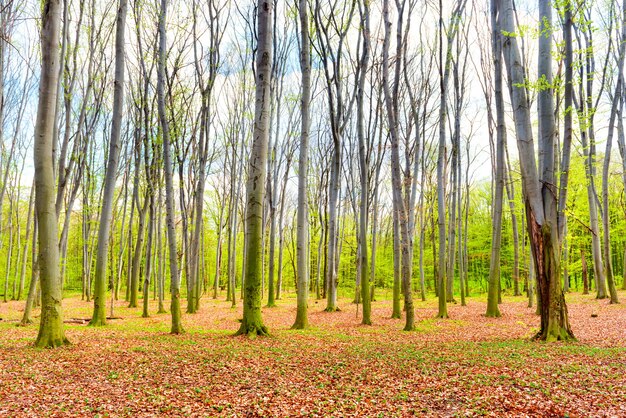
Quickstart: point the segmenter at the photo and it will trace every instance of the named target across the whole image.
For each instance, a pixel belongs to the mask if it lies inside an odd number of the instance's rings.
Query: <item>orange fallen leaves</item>
[[[343,300],[341,312],[323,313],[323,304],[311,304],[310,331],[289,331],[295,315],[294,300],[281,301],[278,308],[264,309],[264,319],[273,335],[267,338],[232,337],[241,313],[222,301],[204,300],[199,313],[183,317],[187,335],[169,336],[169,315],[140,318],[140,310],[129,310],[119,301],[115,314],[123,318],[97,330],[80,324],[67,324],[67,334],[73,345],[55,350],[37,350],[30,346],[36,335],[36,327],[17,327],[11,321],[19,316],[20,302],[4,305],[0,333],[0,416],[438,416],[626,416],[626,307],[575,295],[569,297],[570,320],[579,342],[547,344],[527,341],[538,325],[538,319],[521,298],[506,299],[501,319],[484,318],[485,301],[471,299],[468,307],[450,306],[451,320],[432,319],[437,311],[433,301],[416,304],[417,332],[402,332],[403,321],[388,319],[391,312],[389,301],[373,303],[373,326],[361,326],[355,316],[355,306]],[[91,305],[76,299],[65,299],[66,317],[88,318]]]

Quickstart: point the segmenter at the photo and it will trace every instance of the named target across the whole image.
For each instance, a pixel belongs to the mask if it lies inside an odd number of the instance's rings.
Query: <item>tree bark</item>
[[[115,73],[112,123],[107,165],[106,166],[104,188],[98,234],[98,246],[96,258],[94,305],[93,315],[89,324],[93,326],[101,326],[106,324],[106,277],[110,232],[112,219],[113,203],[121,143],[120,142],[124,101],[125,40],[125,25],[127,10],[127,0],[120,0],[118,7],[116,25],[115,56]]]
[[[501,2],[497,0],[491,0],[491,21],[492,27],[491,36],[494,71],[494,90],[496,110],[496,159],[495,194],[493,208],[491,253],[489,277],[488,295],[486,317],[500,317],[501,315],[498,304],[500,273],[500,254],[501,250],[504,174],[506,132],[502,86],[502,66],[501,62],[502,54],[501,15]]]
[[[42,296],[42,310],[39,331],[35,346],[40,347],[58,347],[69,343],[64,334],[62,304],[62,289],[59,272],[58,223],[55,207],[55,187],[53,163],[53,138],[55,107],[57,99],[57,85],[59,70],[59,36],[61,20],[61,9],[59,0],[44,0],[42,11],[41,45],[42,59],[37,117],[35,127],[35,144],[34,148],[36,196],[35,202],[39,231],[39,261]]]
[[[514,116],[521,171],[528,230],[532,252],[536,265],[538,291],[541,302],[541,327],[535,338],[549,341],[575,339],[569,324],[566,304],[561,285],[561,243],[557,221],[558,210],[554,168],[554,156],[555,122],[552,85],[552,38],[551,31],[552,15],[551,2],[547,0],[539,0],[539,16],[540,26],[538,70],[539,76],[544,81],[538,95],[539,137],[539,171],[536,165],[529,106],[524,83],[525,73],[520,56],[516,36],[508,36],[504,41],[503,54],[508,73],[509,87]],[[502,27],[504,33],[515,34],[512,0],[504,0]]]
[[[159,37],[157,83],[157,100],[159,120],[163,142],[163,149],[165,180],[165,190],[167,233],[169,252],[170,271],[171,313],[172,320],[171,329],[171,334],[179,334],[184,332],[181,321],[180,294],[180,279],[178,270],[177,247],[176,243],[175,222],[174,194],[170,138],[169,131],[169,124],[167,118],[165,104],[165,84],[166,48],[166,31],[165,27],[167,12],[167,0],[161,0],[158,25]]]
[[[309,31],[308,0],[299,0],[298,5],[300,28],[300,66],[302,77],[302,94],[300,103],[301,125],[298,176],[297,226],[296,254],[297,260],[297,313],[292,329],[304,329],[308,327],[308,316],[309,266],[308,254],[309,250],[309,221],[307,196],[308,188],[309,140],[311,87],[311,65]],[[319,269],[319,251],[318,253],[318,271]]]
[[[268,329],[263,323],[261,313],[261,277],[263,268],[262,237],[263,207],[265,187],[268,148],[270,105],[270,93],[272,50],[272,23],[273,3],[269,0],[259,0],[257,6],[257,35],[256,68],[256,88],[254,134],[248,169],[246,213],[246,232],[245,236],[247,251],[243,261],[245,266],[243,316],[237,335],[261,336],[268,335]]]

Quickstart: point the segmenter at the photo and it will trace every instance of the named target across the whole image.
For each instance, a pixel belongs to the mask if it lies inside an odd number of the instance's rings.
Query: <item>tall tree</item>
[[[538,73],[541,81],[538,96],[539,139],[538,143],[539,157],[539,167],[537,167],[530,115],[530,107],[525,87],[526,77],[520,54],[514,25],[512,0],[503,0],[502,31],[508,35],[503,44],[503,56],[507,68],[509,88],[514,116],[526,211],[527,225],[531,249],[535,264],[539,297],[541,301],[541,327],[535,338],[549,341],[558,340],[570,340],[574,338],[569,322],[567,308],[561,284],[561,238],[559,233],[557,196],[567,190],[563,183],[557,191],[555,180],[555,136],[556,132],[553,93],[552,56],[552,3],[548,0],[539,0],[539,24]]]
[[[263,269],[262,236],[263,209],[268,151],[268,144],[270,124],[270,95],[272,48],[272,17],[274,4],[272,0],[259,0],[257,6],[257,30],[256,71],[256,87],[254,133],[248,171],[246,206],[246,232],[245,237],[247,249],[244,259],[245,270],[244,281],[244,297],[243,318],[237,335],[243,334],[252,336],[261,335],[268,335],[268,329],[263,323],[261,313],[261,277]]]
[[[175,222],[174,191],[169,127],[165,104],[165,90],[166,42],[166,34],[167,0],[161,0],[158,27],[159,35],[158,56],[157,89],[158,114],[163,142],[163,150],[166,194],[165,198],[166,204],[167,232],[169,252],[170,271],[171,315],[171,334],[179,334],[184,332],[181,321],[180,294],[180,281],[178,267]]]
[[[362,49],[358,70],[357,105],[357,119],[356,124],[358,141],[359,173],[361,193],[359,209],[358,236],[359,245],[358,249],[361,289],[361,296],[363,307],[362,325],[371,325],[371,313],[370,284],[368,258],[368,242],[367,238],[369,203],[369,172],[370,160],[366,152],[364,101],[365,97],[365,83],[367,78],[370,54],[370,9],[369,0],[364,0],[359,6],[361,15]]]
[[[62,287],[59,268],[58,223],[55,207],[55,190],[53,162],[53,152],[55,113],[59,68],[59,39],[61,20],[61,6],[59,0],[45,0],[42,10],[41,48],[42,56],[38,108],[35,129],[35,147],[34,151],[36,196],[35,203],[38,222],[39,242],[39,260],[42,301],[42,310],[39,331],[35,345],[39,347],[56,347],[69,344],[63,329],[62,294]]]
[[[501,2],[497,0],[491,0],[491,26],[492,55],[494,74],[494,89],[496,113],[496,168],[495,191],[493,210],[491,252],[487,308],[486,317],[501,317],[498,302],[500,278],[500,260],[502,229],[502,208],[503,204],[505,149],[506,133],[502,84],[502,36],[500,26],[501,12],[498,8]]]
[[[616,67],[617,75],[617,79],[611,105],[602,176],[602,216],[604,233],[603,240],[604,263],[610,298],[610,303],[619,303],[615,282],[613,270],[613,263],[611,251],[610,230],[609,189],[609,179],[610,175],[609,171],[613,138],[616,125],[616,118],[620,114],[619,109],[620,103],[622,99],[624,79],[623,75],[625,54],[626,50],[626,10],[626,0],[623,0],[621,24],[621,33],[618,33],[617,37],[620,41],[619,43]]]
[[[404,2],[396,2],[396,6],[398,15],[396,33],[396,61],[394,76],[393,93],[390,88],[391,84],[389,72],[389,50],[391,38],[391,29],[392,23],[390,17],[389,0],[384,0],[383,7],[383,14],[385,25],[385,34],[383,46],[382,77],[384,97],[391,142],[392,195],[394,208],[397,217],[398,229],[393,233],[399,233],[400,255],[400,265],[402,288],[404,295],[404,306],[406,313],[405,331],[415,330],[414,319],[415,314],[413,305],[411,280],[412,258],[412,236],[410,214],[413,210],[413,205],[406,201],[403,196],[404,191],[400,163],[400,143],[398,97],[399,92],[401,56],[403,38],[402,33]],[[407,183],[405,187],[410,187]]]
[[[116,25],[115,54],[115,71],[112,125],[102,202],[98,235],[98,247],[96,259],[94,302],[94,309],[90,325],[99,326],[106,324],[106,277],[110,234],[115,186],[119,158],[121,147],[120,139],[121,135],[124,100],[125,38],[125,25],[127,10],[127,0],[120,0],[118,7]]]
[[[307,196],[308,188],[309,142],[311,89],[311,65],[309,31],[308,0],[299,0],[298,6],[300,29],[300,53],[299,58],[302,77],[302,86],[300,106],[301,118],[300,146],[299,153],[298,178],[297,227],[297,313],[293,329],[305,329],[308,325],[308,298],[310,277],[309,272],[309,220]]]

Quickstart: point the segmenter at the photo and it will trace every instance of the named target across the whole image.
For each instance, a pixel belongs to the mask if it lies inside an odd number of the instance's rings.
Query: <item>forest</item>
[[[464,0],[245,0],[2,0],[0,10],[0,416],[626,416],[626,280],[626,155],[625,112],[626,0],[492,0],[483,3]]]

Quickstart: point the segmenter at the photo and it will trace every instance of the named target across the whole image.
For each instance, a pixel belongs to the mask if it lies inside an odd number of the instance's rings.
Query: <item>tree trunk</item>
[[[581,255],[582,273],[583,289],[583,293],[584,295],[589,294],[589,290],[588,271],[587,264],[584,250],[582,248],[581,250]]]
[[[237,335],[243,334],[252,336],[269,334],[267,328],[263,323],[261,315],[261,277],[263,268],[262,237],[263,208],[268,152],[269,121],[270,111],[270,93],[272,50],[271,28],[272,24],[273,3],[268,0],[259,0],[257,8],[257,33],[258,41],[256,55],[256,91],[254,133],[248,171],[246,213],[246,232],[245,237],[247,250],[244,260],[245,269],[244,284],[244,297],[243,318]]]
[[[558,210],[554,168],[554,142],[556,130],[554,116],[553,93],[551,88],[544,88],[538,93],[539,139],[539,171],[536,164],[529,105],[524,84],[525,73],[520,56],[516,37],[510,36],[504,40],[503,54],[508,73],[510,94],[514,115],[528,229],[532,253],[536,263],[538,291],[541,302],[541,327],[535,338],[549,341],[574,339],[569,323],[566,304],[561,285],[561,244],[557,219]],[[552,85],[552,39],[551,28],[552,18],[551,1],[539,0],[540,26],[538,70],[539,78],[545,78],[547,87]],[[511,0],[504,0],[502,20],[502,28],[505,33],[514,33],[513,8]],[[567,185],[561,184],[561,191]]]
[[[53,165],[53,141],[54,111],[57,98],[57,85],[59,70],[59,36],[61,20],[60,0],[45,0],[42,9],[41,45],[42,55],[38,110],[35,127],[35,143],[34,148],[36,196],[35,201],[39,231],[39,261],[42,298],[42,310],[39,331],[35,346],[40,347],[58,347],[69,343],[64,334],[62,306],[62,288],[59,275],[58,222],[55,209],[55,181]]]
[[[495,193],[493,206],[492,235],[488,295],[486,317],[500,317],[501,315],[498,305],[498,298],[500,291],[500,260],[502,229],[502,223],[505,159],[506,128],[505,124],[504,105],[502,89],[502,68],[501,59],[502,55],[501,20],[501,3],[497,0],[491,0],[491,19],[492,29],[491,34],[494,70],[494,89],[496,109],[496,160]]]
[[[360,270],[361,296],[363,307],[362,325],[372,325],[371,317],[370,282],[368,267],[368,242],[367,238],[369,197],[369,160],[366,154],[365,134],[363,125],[365,117],[364,110],[365,86],[368,70],[370,54],[370,13],[369,2],[366,0],[363,5],[361,19],[361,27],[363,43],[362,53],[358,67],[359,74],[357,92],[357,119],[356,123],[358,142],[359,165],[361,194],[360,199],[358,230],[358,240],[360,244],[358,253],[359,259],[358,266]]]
[[[414,310],[412,297],[411,274],[412,265],[411,242],[409,219],[409,208],[403,197],[403,190],[400,164],[399,145],[400,141],[397,103],[398,99],[399,70],[400,56],[396,57],[395,87],[393,97],[390,90],[389,69],[389,49],[391,37],[391,22],[389,14],[389,0],[383,0],[383,14],[385,25],[385,36],[383,46],[382,76],[384,97],[391,141],[392,196],[394,204],[394,210],[397,214],[400,242],[400,267],[402,287],[404,294],[404,306],[406,313],[405,331],[411,331],[415,329],[414,320]],[[398,25],[397,32],[401,34],[401,27],[403,8],[401,5],[398,14]]]
[[[617,66],[618,78],[613,97],[610,115],[604,160],[602,180],[602,199],[603,209],[602,213],[604,234],[603,238],[603,243],[604,263],[606,271],[606,277],[610,295],[610,303],[613,304],[619,303],[614,277],[610,237],[609,185],[609,170],[613,137],[616,120],[623,92],[623,71],[626,48],[624,41],[626,38],[626,26],[622,25],[622,32],[620,37],[622,41],[619,45],[619,52]],[[626,0],[623,0],[623,7],[621,22],[626,16]]]
[[[311,90],[311,59],[310,54],[308,4],[308,0],[299,0],[298,6],[300,25],[300,67],[302,75],[302,93],[300,105],[301,119],[300,147],[299,154],[298,177],[297,226],[296,252],[297,262],[297,313],[292,329],[304,329],[308,327],[309,263],[308,259],[309,245],[309,221],[307,195],[308,188],[309,138]],[[318,272],[319,268],[319,250],[318,252]]]
[[[127,0],[120,0],[117,13],[115,49],[115,73],[112,123],[107,165],[106,166],[104,188],[98,234],[98,246],[96,258],[94,305],[93,315],[89,324],[95,326],[101,326],[106,324],[105,304],[106,300],[106,283],[107,259],[113,207],[113,202],[119,157],[121,146],[120,140],[122,125],[122,119],[124,103],[124,80],[125,58],[125,25],[127,10]]]
[[[22,326],[32,323],[31,312],[37,297],[37,285],[39,281],[39,266],[37,250],[38,228],[37,218],[35,216],[33,223],[33,233],[31,255],[32,261],[31,274],[31,278],[23,316],[19,324]]]
[[[166,113],[165,102],[165,84],[166,48],[166,31],[165,27],[167,12],[167,0],[160,0],[160,11],[158,24],[159,34],[157,84],[157,99],[159,120],[163,142],[163,149],[165,180],[165,193],[167,228],[170,267],[171,317],[172,315],[171,334],[179,334],[184,332],[181,322],[180,295],[180,279],[178,270],[177,247],[176,243],[175,222],[174,194],[172,166],[169,131],[169,126]]]

